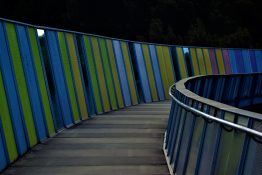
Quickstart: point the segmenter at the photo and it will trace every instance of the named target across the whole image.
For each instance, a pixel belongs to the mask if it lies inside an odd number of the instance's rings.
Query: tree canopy
[[[152,42],[181,45],[217,46],[226,47],[237,47],[262,48],[262,0],[158,0],[116,0],[112,1],[104,0],[47,0],[43,1],[37,0],[10,0],[0,5],[0,17],[12,19],[34,24],[67,29],[125,39]]]

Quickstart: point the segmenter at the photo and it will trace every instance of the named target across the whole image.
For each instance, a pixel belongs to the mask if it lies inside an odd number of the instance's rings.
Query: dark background
[[[48,0],[44,1],[36,0],[5,0],[0,3],[0,17],[11,19],[33,24],[67,29],[96,34],[119,38],[142,41],[184,45],[214,46],[231,47],[262,48],[262,0],[170,0],[70,0]]]

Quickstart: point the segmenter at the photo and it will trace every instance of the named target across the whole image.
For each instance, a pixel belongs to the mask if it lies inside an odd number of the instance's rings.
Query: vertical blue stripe
[[[94,108],[89,108],[90,104],[89,104],[90,102],[88,100],[87,91],[85,86],[84,83],[84,81],[85,83],[82,69],[80,54],[79,46],[78,44],[76,35],[74,35],[74,40],[76,48],[77,60],[79,66],[79,70],[81,77],[81,84],[83,88],[85,99],[86,102],[88,115],[94,115],[95,113],[95,112]]]
[[[262,51],[260,50],[256,50],[255,53],[256,59],[256,63],[258,71],[258,72],[262,72]]]
[[[87,81],[83,81],[84,83],[87,94],[87,98],[88,112],[91,116],[96,114],[96,112],[98,113],[97,107],[94,99],[95,99],[94,95],[93,88],[90,82],[92,82],[91,77],[90,73],[89,75],[90,70],[89,72],[88,62],[87,53],[84,42],[84,36],[82,35],[80,39],[80,47],[82,50],[82,55],[84,56],[79,58],[81,59],[80,64],[81,65],[83,72],[83,76],[85,73]]]
[[[120,42],[115,40],[113,40],[113,44],[115,53],[116,60],[119,73],[121,85],[124,98],[125,104],[127,106],[131,106],[131,99],[130,95],[129,86],[127,79],[126,71],[125,70],[125,66],[121,49]]]
[[[252,69],[251,64],[251,60],[249,54],[249,50],[245,49],[243,50],[242,51],[243,61],[244,63],[245,73],[252,73],[253,72]]]
[[[64,124],[62,115],[61,108],[59,103],[59,99],[57,91],[56,83],[53,75],[51,61],[50,55],[48,50],[48,46],[46,37],[46,33],[44,36],[45,37],[38,40],[41,47],[43,54],[43,62],[42,62],[45,67],[44,71],[46,74],[46,78],[48,81],[48,87],[47,89],[50,97],[51,107],[53,113],[53,117],[56,130],[60,130],[60,129],[64,128]]]
[[[234,50],[229,50],[230,64],[231,62],[232,69],[232,73],[238,73],[236,60]]]
[[[142,84],[142,89],[144,97],[145,102],[147,103],[152,102],[152,99],[150,91],[149,83],[147,74],[146,69],[145,63],[141,46],[140,44],[134,44],[135,52],[135,58],[137,62],[137,66],[140,80],[141,86]]]
[[[64,78],[64,74],[63,70],[59,53],[58,45],[56,35],[56,33],[52,31],[46,31],[47,40],[49,53],[50,55],[50,60],[53,73],[53,76],[55,81],[55,85],[57,88],[57,92],[59,100],[59,103],[61,108],[61,112],[63,117],[64,123],[66,126],[70,126],[73,122],[72,118],[72,114],[69,101],[66,87],[66,83]]]
[[[243,58],[242,53],[240,49],[236,49],[238,50],[235,50],[235,56],[237,64],[237,68],[238,72],[236,73],[245,73],[244,66]]]
[[[254,50],[250,50],[249,52],[250,56],[250,59],[252,67],[252,72],[257,72],[257,68],[256,61],[255,51]]]
[[[160,101],[161,100],[165,100],[165,97],[163,87],[161,75],[159,65],[157,56],[156,51],[156,49],[154,45],[149,45],[150,54],[152,62],[154,72],[157,88],[158,93]]]
[[[5,142],[3,131],[1,117],[0,115],[0,172],[6,167],[8,163],[7,160],[8,162],[7,157],[7,152],[6,148],[4,144]]]
[[[47,136],[47,132],[45,124],[44,114],[42,109],[42,105],[40,99],[39,93],[39,88],[37,83],[37,79],[34,68],[34,63],[31,61],[33,60],[32,55],[30,51],[28,38],[27,37],[26,28],[21,26],[17,26],[17,32],[18,38],[22,59],[23,65],[24,67],[28,90],[32,108],[34,118],[35,126],[36,124],[37,133],[39,140],[44,140]]]
[[[15,135],[18,151],[20,155],[25,153],[27,150],[28,145],[27,144],[26,137],[24,129],[22,117],[18,99],[18,95],[16,89],[13,72],[12,69],[10,61],[11,60],[10,56],[8,52],[7,43],[3,28],[3,25],[0,21],[0,66],[6,91],[10,112],[12,119],[13,127],[15,134]]]
[[[47,76],[47,73],[45,69],[44,59],[41,47],[40,41],[37,34],[35,36],[36,40],[39,53],[41,64],[42,66],[41,67],[44,75],[45,87],[46,90],[48,95],[48,100],[50,104],[51,114],[52,112],[52,118],[54,123],[54,127],[57,128],[56,125],[57,127],[56,123],[57,124],[55,120],[55,112],[52,98],[51,97],[50,89],[49,88],[49,84]],[[31,54],[32,52],[32,45],[31,47]],[[36,30],[35,32],[37,32]]]

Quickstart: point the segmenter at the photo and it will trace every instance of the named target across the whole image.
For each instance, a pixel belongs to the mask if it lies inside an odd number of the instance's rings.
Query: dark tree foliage
[[[43,1],[37,0],[3,0],[0,5],[0,17],[12,19],[34,24],[68,29],[119,38],[134,40],[163,43],[183,45],[219,46],[224,47],[237,47],[262,48],[262,0],[158,0],[76,0],[47,0]]]

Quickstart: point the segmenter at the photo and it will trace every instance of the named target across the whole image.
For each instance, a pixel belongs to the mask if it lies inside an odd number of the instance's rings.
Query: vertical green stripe
[[[16,146],[15,138],[12,126],[12,123],[10,115],[9,110],[8,104],[4,87],[2,77],[1,71],[0,73],[0,115],[3,125],[4,134],[6,142],[7,149],[10,162],[13,162],[18,156],[18,154]]]
[[[224,64],[223,57],[221,49],[216,49],[216,56],[219,69],[220,74],[225,74],[225,68]]]
[[[146,66],[147,73],[150,85],[151,92],[153,101],[157,101],[159,100],[158,97],[155,81],[154,72],[153,73],[152,63],[150,57],[150,55],[148,45],[144,44],[142,46],[144,57],[145,62]]]
[[[203,49],[204,57],[206,68],[207,74],[210,75],[212,74],[212,67],[211,63],[208,49]]]
[[[119,108],[123,108],[124,106],[123,97],[121,88],[120,81],[117,69],[115,56],[114,54],[113,45],[111,40],[106,40],[107,44],[108,51],[109,55],[109,59],[110,63],[113,76],[115,88],[117,99],[119,107]]]
[[[190,48],[191,63],[193,67],[193,71],[195,76],[200,74],[198,64],[196,52],[196,49],[194,48]]]
[[[180,71],[181,79],[188,77],[187,69],[185,61],[184,52],[183,54],[183,49],[181,47],[177,47],[176,50],[177,54],[178,66]]]
[[[206,75],[205,63],[204,62],[203,53],[201,48],[198,48],[196,49],[197,55],[199,66],[201,76],[202,75]]]
[[[76,48],[74,41],[74,37],[73,34],[67,33],[66,35],[69,52],[70,57],[69,58],[70,62],[72,66],[72,70],[75,84],[76,89],[76,93],[80,110],[82,119],[86,119],[88,118],[88,114],[87,105],[84,92],[83,84],[80,71],[80,67],[77,55]]]
[[[86,51],[88,62],[88,64],[90,75],[91,80],[92,84],[92,88],[94,93],[94,97],[96,105],[97,111],[98,113],[102,113],[103,111],[100,95],[98,82],[96,73],[96,69],[92,52],[91,44],[89,38],[90,37],[84,36],[84,43]]]
[[[246,135],[243,133],[234,131],[230,132],[228,132],[224,130],[222,130],[220,138],[220,142],[217,157],[216,156],[217,161],[215,169],[216,174],[220,175],[221,174],[225,175],[232,174],[237,174],[239,167],[239,165],[244,146],[245,140]],[[234,114],[229,113],[225,113],[225,117],[224,115],[225,120],[232,122],[234,122]]]
[[[134,78],[135,80],[134,75],[129,54],[128,47],[126,42],[121,42],[122,51],[124,59],[125,65],[126,70],[128,79],[130,92],[132,100],[132,104],[134,105],[138,104],[138,98],[137,96],[135,83]]]
[[[175,82],[175,75],[173,67],[172,59],[170,53],[169,47],[163,46],[163,52],[165,64],[167,74],[169,85],[168,83],[169,87],[173,85]]]
[[[234,131],[229,133],[223,130],[222,131],[220,141],[219,148],[217,156],[217,161],[215,170],[217,173],[218,174],[225,174],[226,172],[227,164],[229,164],[230,150],[232,143],[232,142],[234,139]],[[224,119],[228,121],[233,122],[234,120],[234,114],[229,113],[225,113]]]
[[[158,61],[160,69],[162,79],[164,90],[165,95],[166,99],[170,99],[169,92],[168,93],[169,89],[169,84],[167,76],[165,63],[163,53],[162,46],[156,46],[157,53],[158,57]]]
[[[67,87],[69,95],[71,106],[73,114],[74,121],[77,122],[80,120],[80,116],[77,103],[75,91],[73,81],[70,65],[70,64],[67,51],[66,42],[65,37],[63,32],[57,32],[58,36],[59,45],[61,56],[62,61],[65,74],[67,85]]]
[[[205,122],[206,121],[199,117],[196,117],[195,120],[194,128],[192,137],[191,142],[191,146],[188,157],[188,164],[186,169],[186,173],[184,174],[195,174],[195,171],[197,167],[197,160],[198,160],[196,155],[199,155],[201,148],[201,142],[204,130]]]
[[[100,45],[102,57],[105,73],[106,80],[109,93],[110,100],[112,108],[113,109],[117,109],[117,104],[115,90],[113,82],[113,76],[112,78],[111,68],[109,62],[105,39],[100,39]]]
[[[53,135],[55,133],[55,129],[52,115],[51,108],[49,100],[45,78],[43,70],[44,68],[42,64],[37,41],[36,36],[37,38],[36,31],[36,30],[32,28],[30,28],[28,29],[29,33],[29,36],[31,44],[32,51],[34,59],[34,63],[36,70],[37,77],[40,89],[42,102],[45,114],[45,117],[47,125],[49,136]]]
[[[15,27],[14,24],[8,23],[6,23],[6,26],[10,48],[13,64],[15,74],[17,82],[19,94],[20,94],[20,99],[24,116],[25,121],[26,125],[27,134],[29,138],[30,146],[31,147],[36,144],[37,144],[37,139],[33,116],[30,104],[29,96],[28,95],[28,91],[24,74],[24,72],[21,57],[18,44]]]
[[[230,157],[228,161],[227,168],[227,172],[224,174],[236,174],[238,171],[239,167],[239,163],[241,160],[242,152],[243,154],[244,145],[246,138],[246,133],[242,132],[240,132],[234,131],[234,135],[231,147]],[[238,123],[236,124],[239,124],[243,126],[248,127],[249,121],[251,119],[244,116],[238,116]]]
[[[93,48],[94,57],[96,68],[97,71],[99,84],[101,92],[102,102],[104,107],[104,111],[106,112],[110,111],[110,106],[109,99],[107,91],[107,88],[105,80],[103,68],[102,61],[99,48],[98,40],[99,39],[95,37],[91,37],[91,40]]]

